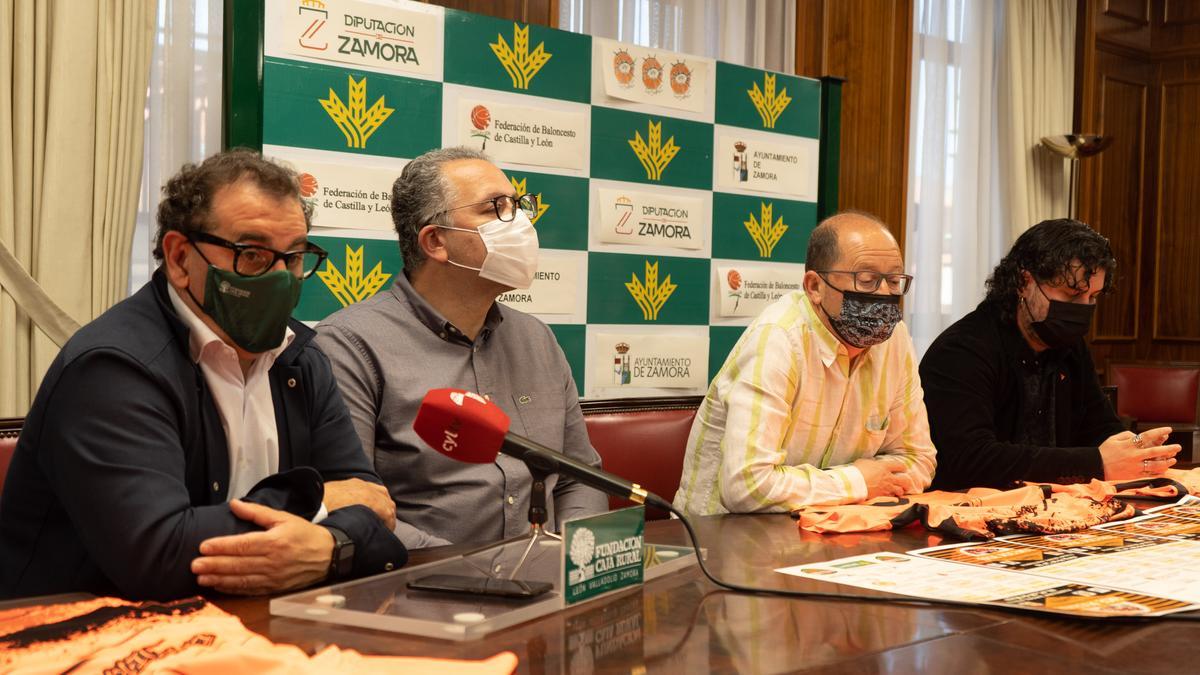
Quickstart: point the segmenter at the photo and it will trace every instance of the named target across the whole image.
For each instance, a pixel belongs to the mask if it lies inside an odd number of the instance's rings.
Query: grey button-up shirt
[[[451,459],[427,446],[411,427],[421,401],[429,389],[453,387],[485,394],[511,418],[511,431],[599,468],[601,460],[589,441],[568,362],[548,327],[536,318],[494,303],[477,338],[472,342],[423,299],[401,273],[391,289],[335,313],[318,326],[316,344],[327,354],[362,444],[397,505],[397,534],[410,549],[448,543],[491,541],[527,533],[531,475],[522,461],[501,455],[494,464],[467,464]],[[547,480],[548,525],[556,528],[567,519],[608,509],[605,495],[561,475]]]

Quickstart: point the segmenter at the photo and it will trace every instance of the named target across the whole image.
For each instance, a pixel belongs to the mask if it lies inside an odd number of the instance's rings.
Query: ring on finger
[[[1131,440],[1136,447],[1142,447],[1142,437],[1139,433],[1135,433]]]

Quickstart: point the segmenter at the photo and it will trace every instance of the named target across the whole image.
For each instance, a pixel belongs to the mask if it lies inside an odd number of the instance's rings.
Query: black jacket
[[[230,471],[228,450],[220,417],[199,366],[190,359],[188,331],[171,306],[164,275],[159,270],[149,284],[78,331],[62,349],[44,377],[21,434],[0,501],[0,598],[78,591],[138,598],[175,598],[202,591],[189,567],[204,539],[260,529],[234,516],[226,503]],[[257,484],[245,499],[311,518],[323,499],[323,481],[357,478],[379,483],[358,440],[324,355],[311,342],[315,332],[292,320],[296,337],[268,371],[279,437],[279,473]],[[406,562],[407,550],[366,506],[357,505],[334,511],[323,524],[343,529],[355,542],[354,575],[377,573]]]
[[[919,368],[938,465],[931,489],[953,490],[978,486],[1005,487],[1022,480],[1061,483],[1082,482],[1104,476],[1098,445],[1123,428],[1099,385],[1089,350],[1083,339],[1060,354],[1058,377],[1054,377],[1056,447],[1039,447],[1015,442],[1019,427],[1033,421],[1020,418],[1022,385],[1018,363],[1035,356],[1014,322],[1001,320],[998,306],[986,301],[938,336],[924,356]]]

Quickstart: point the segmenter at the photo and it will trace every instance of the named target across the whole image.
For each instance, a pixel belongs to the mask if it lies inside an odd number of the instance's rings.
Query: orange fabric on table
[[[1116,490],[1098,481],[1070,491],[1054,491],[1052,487],[1032,484],[1006,491],[987,488],[974,488],[964,492],[936,491],[898,498],[878,497],[859,504],[836,506],[810,506],[792,512],[802,530],[821,533],[838,533],[889,530],[920,522],[927,528],[965,539],[989,539],[999,535],[1022,533],[1053,533],[1071,531],[1133,516],[1137,512],[1133,507],[1114,497]]]
[[[0,672],[59,673],[69,669],[73,673],[185,673],[193,675],[227,675],[275,673],[419,673],[432,672],[469,675],[507,675],[517,668],[517,656],[506,651],[480,661],[411,657],[367,656],[331,645],[312,657],[296,646],[276,644],[244,627],[240,620],[199,598],[160,603],[132,603],[114,598],[99,598],[72,603],[32,606],[0,611]]]

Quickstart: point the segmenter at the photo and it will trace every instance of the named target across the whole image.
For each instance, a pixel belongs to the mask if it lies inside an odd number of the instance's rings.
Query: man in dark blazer
[[[64,346],[46,374],[24,425],[0,502],[0,598],[78,591],[138,598],[175,598],[209,589],[242,594],[268,593],[389,570],[406,562],[407,552],[393,533],[394,507],[362,450],[325,358],[312,343],[313,331],[290,318],[302,281],[324,260],[324,252],[307,241],[311,212],[300,199],[295,174],[249,151],[231,151],[185,167],[167,183],[159,208],[156,256],[162,263],[146,286],[81,329]]]

